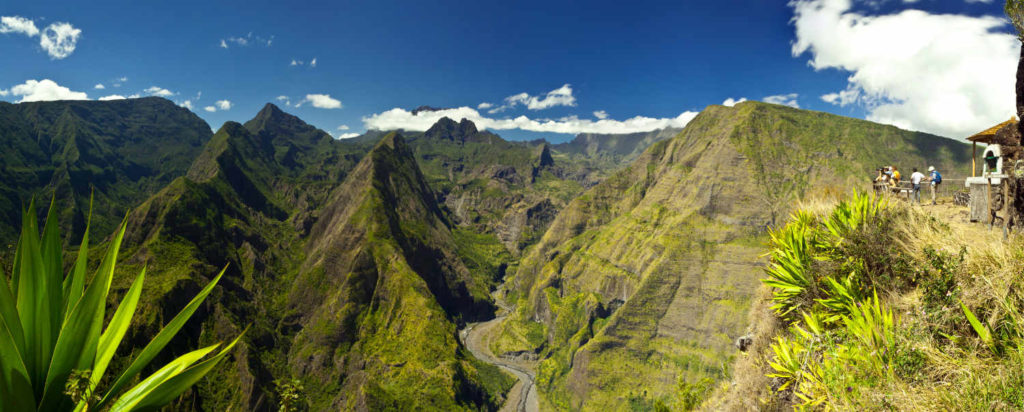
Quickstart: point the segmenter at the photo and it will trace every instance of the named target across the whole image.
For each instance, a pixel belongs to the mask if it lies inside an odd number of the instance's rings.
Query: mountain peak
[[[425,133],[426,138],[444,139],[461,142],[465,142],[468,138],[480,133],[473,122],[464,118],[458,123],[447,117],[442,117],[429,129]]]
[[[266,103],[266,105],[259,111],[255,117],[245,124],[253,123],[262,125],[272,121],[277,122],[287,121],[293,118],[298,119],[293,116],[284,112],[277,106],[272,103]]]

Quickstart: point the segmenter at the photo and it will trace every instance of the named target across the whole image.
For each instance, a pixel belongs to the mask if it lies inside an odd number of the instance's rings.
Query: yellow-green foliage
[[[773,293],[774,313],[790,325],[771,337],[771,344],[751,356],[763,356],[762,372],[773,381],[770,394],[761,401],[764,407],[818,410],[1018,410],[1024,407],[1024,330],[1020,310],[1024,297],[1021,293],[1024,246],[1019,238],[1003,243],[997,235],[960,222],[944,223],[924,211],[899,204],[889,205],[866,196],[856,195],[826,211],[794,213],[789,224],[772,235],[772,262],[764,282]],[[756,392],[749,388],[732,388],[721,396],[736,396]]]

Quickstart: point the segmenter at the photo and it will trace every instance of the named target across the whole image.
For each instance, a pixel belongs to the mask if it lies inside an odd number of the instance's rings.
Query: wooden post
[[[976,177],[976,147],[977,143],[976,142],[972,142],[972,177]]]

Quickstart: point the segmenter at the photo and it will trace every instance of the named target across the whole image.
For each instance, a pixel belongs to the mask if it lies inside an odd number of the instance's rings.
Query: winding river
[[[497,318],[484,322],[470,323],[458,333],[464,344],[475,357],[484,362],[495,365],[511,373],[520,380],[509,392],[505,403],[499,411],[503,412],[539,412],[538,394],[534,383],[535,377],[533,366],[528,363],[502,359],[493,355],[488,347],[486,339],[492,329],[505,319],[510,312],[508,308],[503,307]]]

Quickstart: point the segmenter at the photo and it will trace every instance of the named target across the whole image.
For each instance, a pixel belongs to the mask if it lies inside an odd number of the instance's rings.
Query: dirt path
[[[490,331],[506,318],[511,309],[503,307],[499,316],[489,321],[468,324],[465,328],[461,330],[459,335],[463,342],[472,354],[480,360],[497,366],[515,375],[520,381],[510,390],[505,403],[499,411],[503,412],[535,412],[539,411],[538,395],[534,384],[535,374],[532,365],[524,363],[505,360],[495,357],[488,348],[487,341]]]

